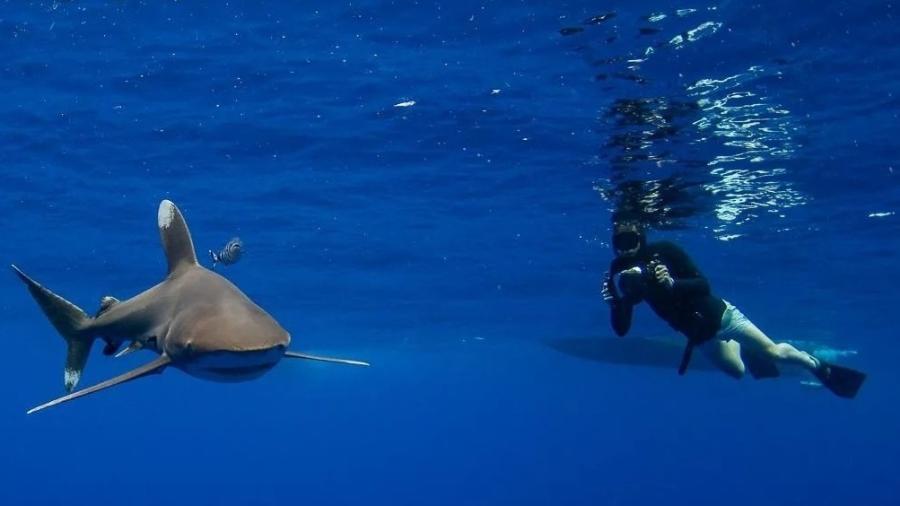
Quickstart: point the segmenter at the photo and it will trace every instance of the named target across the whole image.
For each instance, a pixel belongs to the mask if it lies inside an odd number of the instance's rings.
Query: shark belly
[[[245,351],[215,351],[200,353],[174,361],[172,365],[195,377],[218,382],[238,382],[251,380],[259,377],[274,367],[284,355],[285,347],[280,345],[261,350]]]

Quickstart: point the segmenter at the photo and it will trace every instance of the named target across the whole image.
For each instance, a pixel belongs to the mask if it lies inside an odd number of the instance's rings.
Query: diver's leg
[[[819,362],[808,353],[802,351],[787,343],[776,343],[750,321],[741,314],[739,317],[741,321],[735,325],[735,332],[731,335],[740,342],[743,346],[760,352],[775,361],[802,366],[813,372],[818,368]]]
[[[846,398],[854,398],[866,379],[866,374],[853,369],[828,363],[794,347],[787,343],[776,343],[751,322],[738,310],[726,302],[726,309],[723,315],[723,327],[709,343],[738,341],[740,350],[743,346],[752,367],[755,361],[750,361],[750,357],[760,355],[773,363],[795,364],[806,368],[827,388],[839,396]],[[777,377],[777,368],[773,371],[768,371],[758,363],[755,368],[756,377]],[[712,351],[711,345],[710,357],[714,362],[724,355]],[[754,372],[753,366],[750,372]]]
[[[705,356],[717,367],[729,375],[737,379],[742,378],[746,369],[740,354],[740,344],[734,340],[725,340],[714,338],[699,345]]]
[[[848,368],[827,363],[818,359],[807,353],[802,351],[787,343],[775,343],[754,325],[747,320],[740,333],[736,338],[745,346],[757,346],[761,351],[774,359],[783,363],[797,364],[807,368],[824,386],[839,396],[847,398],[852,398],[856,396],[866,377],[864,373]]]

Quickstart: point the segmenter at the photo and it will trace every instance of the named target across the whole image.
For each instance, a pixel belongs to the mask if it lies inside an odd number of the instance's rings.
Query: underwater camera
[[[655,258],[648,263],[636,265],[615,274],[613,280],[620,293],[629,298],[635,297],[639,298],[643,296],[645,289],[648,285],[656,282],[655,273],[656,267],[663,264]]]
[[[614,282],[620,293],[628,298],[637,297],[641,297],[647,282],[645,278],[649,272],[646,266],[634,266],[617,273],[614,277]]]

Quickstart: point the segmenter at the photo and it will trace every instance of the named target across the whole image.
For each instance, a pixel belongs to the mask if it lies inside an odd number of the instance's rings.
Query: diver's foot
[[[809,354],[807,354],[809,358],[813,361],[814,365],[812,371],[816,371],[817,370],[822,366],[823,362],[818,358],[813,355]]]

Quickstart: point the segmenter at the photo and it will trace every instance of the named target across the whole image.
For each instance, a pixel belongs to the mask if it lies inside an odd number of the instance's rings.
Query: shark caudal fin
[[[188,227],[181,213],[175,204],[168,200],[164,200],[159,204],[158,215],[158,226],[161,240],[168,266],[168,276],[176,276],[184,270],[198,264],[194,247]]]
[[[65,339],[68,348],[64,374],[64,383],[67,392],[71,392],[77,384],[87,361],[94,338],[86,330],[92,320],[83,310],[34,281],[13,264],[12,269],[25,284],[32,296],[61,336]]]
[[[290,358],[296,358],[310,360],[344,364],[362,366],[369,366],[370,364],[366,362],[354,360],[337,358],[318,356],[312,355],[289,351],[286,351],[284,356]]]

